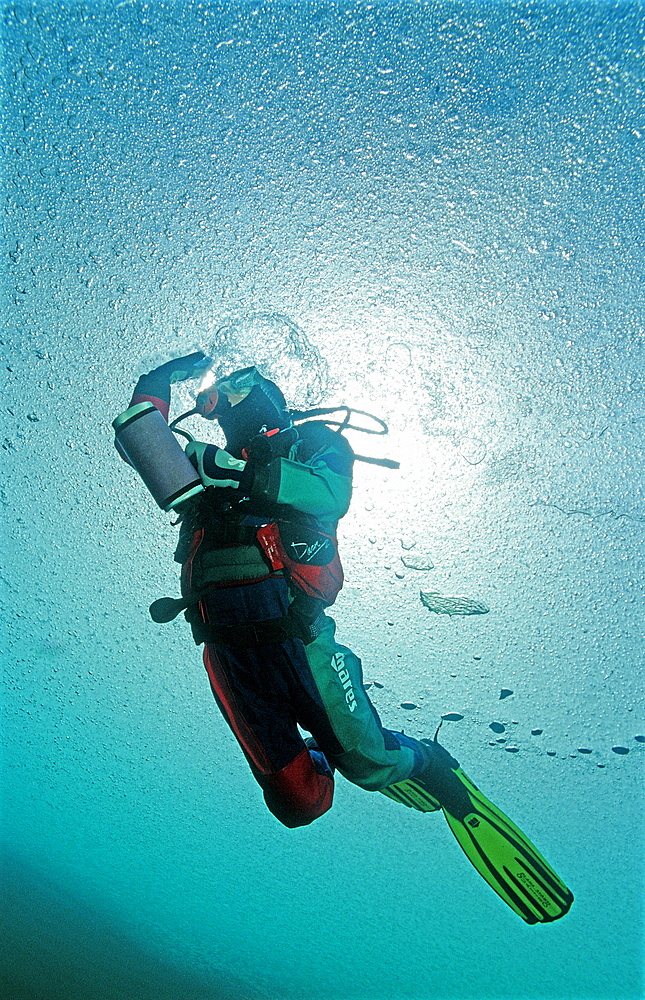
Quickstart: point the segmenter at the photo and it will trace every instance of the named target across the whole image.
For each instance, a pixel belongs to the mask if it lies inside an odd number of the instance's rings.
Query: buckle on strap
[[[197,621],[191,621],[195,643],[219,643],[234,648],[258,648],[266,645],[283,643],[292,638],[298,638],[306,645],[310,644],[320,632],[319,615],[315,621],[308,621],[305,617],[291,611],[281,618],[252,622],[246,622],[229,625],[219,625]]]

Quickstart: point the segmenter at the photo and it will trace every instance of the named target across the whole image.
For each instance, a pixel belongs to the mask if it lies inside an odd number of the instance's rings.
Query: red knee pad
[[[329,776],[319,774],[315,769],[309,751],[305,748],[290,764],[272,775],[263,775],[258,779],[262,786],[266,803],[271,812],[287,827],[292,828],[309,824],[328,810],[332,805],[334,782]]]

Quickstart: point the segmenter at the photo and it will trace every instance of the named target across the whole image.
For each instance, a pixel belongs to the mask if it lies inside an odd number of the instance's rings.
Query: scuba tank
[[[171,511],[189,498],[203,491],[204,487],[196,470],[189,460],[163,416],[150,401],[135,404],[118,416],[112,423],[115,430],[115,447],[135,469],[156,502],[165,511]]]

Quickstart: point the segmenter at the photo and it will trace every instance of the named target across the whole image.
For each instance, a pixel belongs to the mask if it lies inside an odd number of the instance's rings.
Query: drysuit
[[[218,418],[227,438],[227,450],[193,441],[186,451],[208,488],[198,497],[182,505],[179,543],[174,557],[182,565],[182,594],[196,597],[186,612],[197,643],[204,643],[204,662],[216,703],[239,743],[272,813],[288,828],[308,824],[332,806],[335,769],[351,782],[369,790],[380,790],[410,777],[421,769],[425,759],[420,745],[408,736],[385,729],[365,691],[359,657],[335,640],[336,622],[326,613],[343,581],[336,546],[336,523],[348,511],[352,487],[353,453],[346,439],[323,423],[312,420],[294,429],[274,392],[272,409],[260,393],[273,385],[257,374],[252,419],[244,421],[245,406],[231,407]],[[131,403],[152,402],[168,420],[172,369],[167,365],[139,378]]]

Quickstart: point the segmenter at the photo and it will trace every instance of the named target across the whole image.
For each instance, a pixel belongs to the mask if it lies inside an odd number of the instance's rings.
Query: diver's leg
[[[324,813],[331,805],[333,793],[332,773],[322,755],[308,750],[297,728],[297,714],[294,704],[294,675],[298,674],[298,663],[308,669],[303,645],[299,639],[290,639],[282,643],[273,643],[258,647],[233,648],[217,641],[206,643],[204,661],[214,695],[222,713],[236,737],[264,794],[267,806],[287,826],[305,825]],[[211,592],[199,607],[207,625],[228,625],[282,618],[287,613],[289,598],[286,581],[281,577],[274,577],[252,584],[224,588]]]
[[[565,915],[574,897],[558,876],[516,825],[479,791],[452,756],[435,740],[417,741],[403,734],[385,730],[362,687],[360,663],[351,651],[334,642],[334,622],[327,618],[318,638],[306,647],[309,663],[334,733],[334,739],[328,742],[325,727],[311,729],[317,743],[345,777],[364,788],[378,790],[404,804],[423,812],[442,810],[460,846],[479,873],[509,906],[528,923],[553,921]]]
[[[244,753],[254,775],[263,792],[267,807],[285,826],[294,827],[310,823],[331,807],[333,794],[333,776],[322,755],[311,754],[299,734],[292,709],[279,696],[281,686],[279,676],[285,651],[281,645],[275,644],[262,650],[231,650],[218,644],[207,644],[204,649],[204,662],[216,701]],[[260,663],[255,662],[260,652],[264,653]]]
[[[444,804],[449,805],[462,814],[468,807],[468,798],[454,771],[460,764],[437,742],[427,740],[419,741],[407,735],[384,728],[376,710],[364,690],[361,663],[353,651],[335,641],[335,621],[325,614],[324,622],[316,639],[305,648],[311,672],[325,710],[326,729],[315,723],[304,723],[329,761],[350,781],[368,790],[384,791],[390,797],[422,811],[434,811]],[[415,787],[410,786],[409,779],[415,779]],[[329,739],[329,726],[333,732],[333,738]]]
[[[403,781],[424,767],[426,758],[422,744],[408,737],[383,728],[376,710],[364,690],[361,663],[353,651],[335,641],[335,622],[326,614],[320,633],[305,649],[311,673],[325,713],[326,726],[300,718],[300,722],[307,727],[330,762],[350,781],[368,790],[380,790],[394,783]]]

